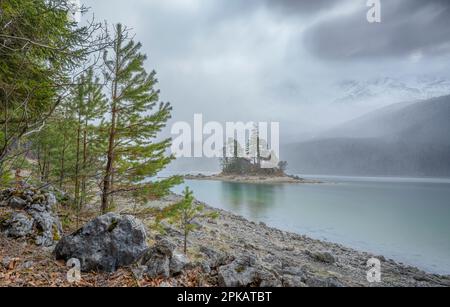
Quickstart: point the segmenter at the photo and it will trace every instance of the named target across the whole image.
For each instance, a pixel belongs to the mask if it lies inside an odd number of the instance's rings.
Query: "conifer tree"
[[[102,49],[107,43],[105,34],[101,31],[101,24],[90,23],[85,26],[80,26],[68,17],[69,1],[23,0],[0,1],[0,157],[0,176],[3,171],[9,172],[2,167],[11,157],[11,152],[23,139],[41,131],[62,101],[71,83],[71,74],[80,68],[81,63],[87,61],[91,54],[97,50]]]
[[[91,182],[89,179],[97,175],[97,169],[100,167],[99,162],[99,156],[104,148],[104,141],[102,140],[101,129],[101,124],[107,111],[107,103],[105,95],[103,93],[103,86],[100,82],[100,78],[94,75],[93,69],[89,69],[85,80],[87,99],[83,110],[84,114],[83,128],[82,165],[81,192],[81,197],[80,201],[81,205],[84,205],[87,199],[90,188],[89,183]],[[100,124],[96,124],[96,122],[100,121]]]
[[[169,103],[159,103],[159,91],[154,88],[157,82],[154,71],[147,73],[144,67],[145,55],[139,52],[141,45],[128,38],[128,33],[119,23],[115,29],[115,40],[111,52],[105,52],[104,61],[106,69],[105,75],[110,91],[109,104],[109,126],[108,147],[105,158],[106,162],[103,180],[101,209],[103,213],[107,211],[110,199],[113,194],[124,192],[130,193],[136,201],[143,201],[149,197],[156,197],[165,194],[170,187],[182,180],[178,177],[173,177],[159,181],[149,181],[174,158],[166,154],[171,139],[155,140],[157,134],[164,128],[172,109]]]
[[[42,183],[51,183],[57,185],[60,189],[64,189],[66,184],[74,177],[75,145],[75,140],[76,122],[71,105],[72,100],[66,99],[47,121],[46,125],[38,132],[34,134],[32,138],[26,139],[30,144],[32,151],[31,157],[36,158],[36,171],[39,178]]]
[[[194,199],[193,193],[187,186],[183,192],[183,198],[178,202],[174,204],[163,209],[161,216],[167,218],[169,222],[173,224],[177,224],[181,230],[183,234],[183,249],[185,254],[187,254],[187,241],[189,234],[193,231],[197,229],[197,225],[195,222],[197,219],[204,218],[216,219],[219,216],[217,212],[209,212],[205,211],[205,206],[197,203]]]
[[[94,73],[93,69],[90,69],[79,78],[73,94],[73,102],[72,106],[76,119],[76,145],[75,156],[76,156],[74,169],[75,173],[74,178],[74,199],[76,204],[79,209],[85,204],[88,192],[89,179],[97,174],[95,171],[98,166],[96,162],[98,163],[99,145],[101,149],[101,143],[97,135],[99,128],[99,124],[95,121],[101,121],[106,112],[106,102],[105,97],[102,91],[103,87],[99,79]]]
[[[58,111],[59,116],[56,125],[60,133],[60,137],[61,143],[60,142],[58,165],[59,172],[57,180],[59,189],[64,189],[65,181],[69,174],[71,157],[72,153],[73,137],[73,132],[75,127],[73,119],[72,114],[68,108],[67,109],[67,104],[63,104],[61,108]],[[51,126],[51,123],[47,124]]]

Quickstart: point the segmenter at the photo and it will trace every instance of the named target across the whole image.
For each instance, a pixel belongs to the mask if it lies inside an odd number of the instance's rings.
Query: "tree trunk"
[[[4,99],[4,120],[3,129],[4,129],[3,133],[4,143],[1,149],[0,154],[0,160],[3,165],[4,160],[6,157],[8,149],[8,100],[6,96]]]
[[[187,238],[188,232],[186,228],[185,227],[184,236],[184,254],[187,255]]]
[[[84,125],[83,140],[83,156],[82,169],[83,171],[81,179],[81,191],[80,204],[84,206],[85,202],[86,202],[87,184],[87,178],[86,174],[87,168],[87,128],[88,122],[87,124],[87,119],[86,117]]]
[[[47,149],[47,160],[45,174],[45,181],[43,181],[47,183],[50,182],[50,172],[51,168],[50,170],[51,165],[50,156],[50,149]]]
[[[115,172],[114,165],[113,163],[112,169],[110,185],[110,191],[114,191],[115,176]],[[113,208],[114,204],[114,194],[110,193],[109,198],[109,208]]]
[[[261,166],[261,159],[260,142],[259,133],[258,131],[257,142],[257,165],[259,169]]]
[[[117,110],[117,101],[118,81],[117,79],[119,71],[119,56],[121,43],[120,38],[120,33],[115,46],[115,66],[114,77],[112,83],[112,89],[111,122],[111,126],[109,134],[109,138],[107,156],[107,162],[103,182],[103,186],[101,206],[101,213],[103,214],[107,213],[109,201],[109,197],[111,192],[113,175],[114,157],[115,136],[116,132]]]
[[[64,176],[65,170],[64,171],[65,165],[65,160],[66,142],[66,131],[64,131],[63,138],[63,146],[61,154],[61,161],[60,169],[59,188],[62,189],[63,189]]]
[[[113,104],[112,111],[111,128],[109,134],[109,140],[107,156],[107,162],[103,184],[102,198],[101,209],[102,214],[107,213],[109,196],[111,188],[112,175],[113,171],[114,149],[115,130],[116,122],[116,112],[115,101]]]
[[[81,116],[79,113],[78,117],[77,138],[76,154],[75,169],[75,188],[74,197],[75,203],[77,210],[77,228],[79,224],[79,216],[81,212],[81,205],[79,196],[80,192],[80,183],[79,176],[80,166],[79,168],[80,160],[80,153],[81,131]]]

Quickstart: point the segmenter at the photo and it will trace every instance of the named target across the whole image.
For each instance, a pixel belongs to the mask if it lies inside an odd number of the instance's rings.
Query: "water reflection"
[[[450,183],[440,182],[418,182],[358,180],[351,181],[344,178],[341,182],[334,178],[332,183],[316,185],[274,185],[231,183],[212,181],[186,181],[185,185],[189,185],[194,192],[195,197],[213,206],[238,214],[255,221],[261,221],[271,226],[311,236],[318,239],[324,239],[358,249],[386,256],[433,272],[450,274],[450,240],[448,236],[450,232]],[[181,185],[174,190],[180,194],[185,186]]]
[[[248,184],[225,182],[221,182],[221,187],[220,192],[222,201],[228,203],[232,210],[240,211],[244,210],[248,211],[249,217],[254,218],[265,216],[271,208],[276,206],[280,201],[275,201],[275,195],[282,195],[283,185],[272,185],[252,184]]]

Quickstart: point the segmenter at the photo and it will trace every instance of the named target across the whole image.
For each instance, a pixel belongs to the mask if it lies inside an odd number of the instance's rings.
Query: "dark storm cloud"
[[[366,15],[368,8],[365,1],[361,1],[361,7],[348,16],[338,16],[317,24],[309,29],[301,43],[306,45],[307,49],[316,55],[331,59],[353,59],[363,57],[376,57],[409,56],[415,53],[421,56],[437,55],[450,53],[450,0],[445,0],[381,0],[381,13],[382,23],[367,23]]]
[[[222,14],[229,15],[227,14],[235,15],[248,13],[260,8],[266,8],[276,13],[280,13],[286,15],[305,15],[318,13],[323,10],[330,9],[340,3],[347,1],[348,0],[221,0],[222,3],[220,7]]]
[[[281,11],[281,12],[291,14],[306,14],[317,13],[323,10],[327,10],[332,8],[338,4],[346,1],[344,0],[291,0],[265,0],[265,5],[270,8]]]

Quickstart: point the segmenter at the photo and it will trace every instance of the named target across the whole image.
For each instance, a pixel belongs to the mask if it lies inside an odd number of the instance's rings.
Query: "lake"
[[[309,176],[325,182],[321,184],[275,184],[277,185],[232,183],[216,181],[186,181],[185,185],[173,189],[179,194],[186,184],[193,190],[196,198],[213,206],[280,229],[306,235],[314,238],[342,244],[346,246],[384,256],[406,264],[415,266],[432,273],[450,274],[450,179],[377,178],[333,177]]]

